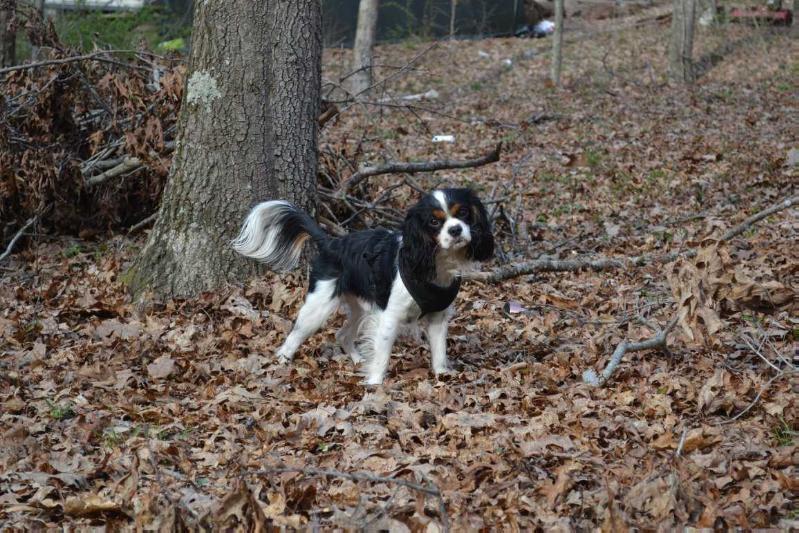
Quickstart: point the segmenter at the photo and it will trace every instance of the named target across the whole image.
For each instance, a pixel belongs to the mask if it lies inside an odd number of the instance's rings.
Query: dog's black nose
[[[449,227],[448,232],[451,236],[456,237],[460,236],[462,233],[463,229],[461,225],[454,225],[454,226]]]

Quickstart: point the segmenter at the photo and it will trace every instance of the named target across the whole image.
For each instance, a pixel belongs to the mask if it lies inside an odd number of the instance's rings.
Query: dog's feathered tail
[[[248,215],[237,238],[232,241],[232,247],[240,254],[264,262],[274,271],[290,270],[296,267],[299,261],[304,243],[310,238],[318,245],[323,245],[330,237],[305,213],[286,201],[267,201],[256,205]]]

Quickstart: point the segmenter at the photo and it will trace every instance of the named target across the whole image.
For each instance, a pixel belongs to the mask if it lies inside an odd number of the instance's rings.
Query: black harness
[[[421,310],[420,318],[429,313],[433,313],[442,311],[448,308],[452,303],[458,294],[461,283],[461,279],[458,275],[449,286],[443,287],[431,281],[416,279],[411,272],[406,272],[406,268],[403,268],[403,262],[399,261],[400,245],[397,256],[398,271],[404,284],[414,300]]]

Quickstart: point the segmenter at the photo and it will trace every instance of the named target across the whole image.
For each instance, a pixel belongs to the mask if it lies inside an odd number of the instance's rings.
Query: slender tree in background
[[[4,67],[11,66],[16,64],[16,33],[11,27],[11,23],[15,13],[16,5],[16,0],[0,0],[0,67]]]
[[[682,83],[690,83],[694,81],[694,68],[692,56],[696,10],[696,0],[673,0],[673,9],[671,33],[671,42],[669,56],[670,77],[675,81]]]
[[[378,16],[378,0],[360,0],[355,40],[353,48],[352,74],[349,80],[350,92],[356,95],[368,89],[372,84],[373,60],[373,52]]]
[[[458,0],[450,0],[450,12],[449,31],[449,35],[450,39],[454,38],[455,34],[455,24],[457,8]]]
[[[215,0],[194,3],[193,33],[186,89],[179,122],[179,139],[155,226],[130,272],[131,289],[137,301],[146,301],[151,297],[187,296],[217,287],[227,281],[241,279],[256,270],[252,263],[236,256],[229,245],[250,207],[257,201],[281,198],[313,213],[316,198],[317,140],[321,70],[321,17],[319,0]]]
[[[563,31],[564,13],[564,0],[555,0],[554,6],[555,14],[555,25],[553,37],[553,43],[551,63],[551,80],[556,86],[560,86],[561,82],[562,54]]]

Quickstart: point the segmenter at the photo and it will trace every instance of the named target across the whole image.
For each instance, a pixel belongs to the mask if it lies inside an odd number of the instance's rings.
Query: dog
[[[400,232],[378,229],[358,231],[342,237],[331,237],[307,214],[286,201],[266,201],[255,206],[247,216],[239,234],[231,244],[239,254],[261,261],[275,271],[289,270],[297,267],[305,241],[312,240],[318,249],[311,265],[309,291],[291,331],[277,353],[278,361],[288,363],[302,343],[321,328],[330,316],[342,305],[349,316],[336,337],[343,349],[356,364],[366,359],[366,384],[377,385],[383,382],[394,342],[402,326],[416,324],[423,316],[432,357],[432,367],[436,376],[449,371],[446,350],[446,339],[450,308],[460,288],[460,273],[475,262],[492,259],[494,251],[494,239],[485,207],[473,191],[465,188],[433,190],[408,210]],[[366,339],[358,344],[359,337]]]

